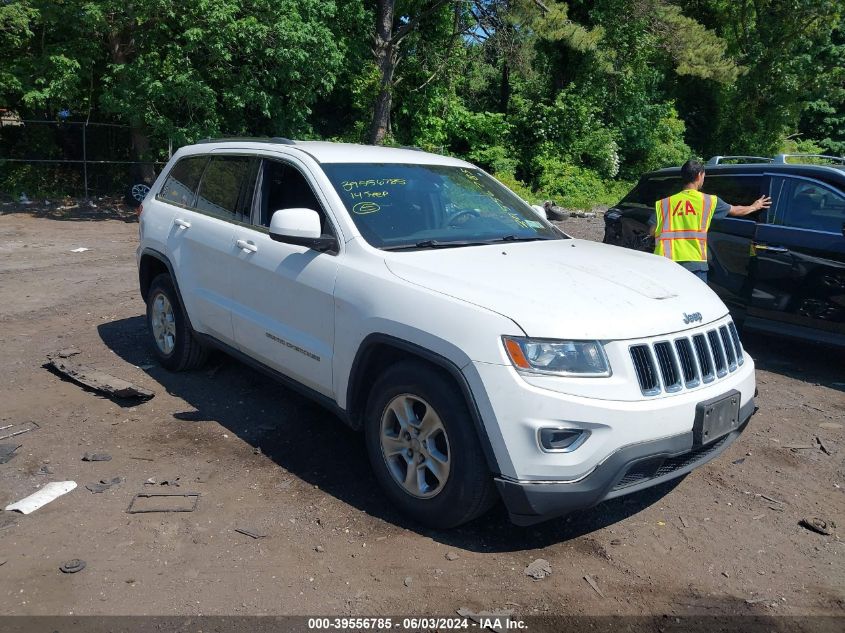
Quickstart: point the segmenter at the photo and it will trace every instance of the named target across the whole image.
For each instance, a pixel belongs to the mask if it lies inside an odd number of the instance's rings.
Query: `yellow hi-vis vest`
[[[677,262],[707,262],[707,232],[710,226],[717,198],[693,189],[688,189],[656,202],[655,207],[656,216],[655,237],[655,254],[667,257]]]

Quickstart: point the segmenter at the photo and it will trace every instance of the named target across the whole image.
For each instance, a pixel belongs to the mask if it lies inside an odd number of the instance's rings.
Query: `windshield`
[[[477,169],[436,165],[368,164],[324,164],[323,168],[360,232],[371,245],[388,250],[452,247],[507,241],[562,239],[563,235],[542,218],[528,205],[492,178]]]

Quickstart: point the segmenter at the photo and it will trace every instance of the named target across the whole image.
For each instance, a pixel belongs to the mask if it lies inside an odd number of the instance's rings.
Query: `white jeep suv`
[[[530,524],[677,478],[718,455],[741,433],[754,411],[754,362],[743,350],[726,307],[707,286],[669,259],[567,237],[491,176],[463,161],[414,150],[280,139],[231,139],[186,146],[174,155],[143,202],[137,260],[154,352],[165,367],[176,371],[198,367],[210,345],[221,349],[316,399],[354,429],[362,429],[376,478],[392,502],[417,521],[439,528],[456,526],[480,515],[501,496],[515,524]]]

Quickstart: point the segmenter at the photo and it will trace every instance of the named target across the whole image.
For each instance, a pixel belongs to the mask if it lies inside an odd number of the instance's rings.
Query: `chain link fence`
[[[130,126],[124,124],[83,121],[22,119],[8,111],[0,110],[0,193],[17,197],[44,196],[48,197],[69,196],[88,198],[101,195],[124,195],[128,203],[138,203],[145,195],[151,183],[147,166],[152,166],[154,174],[164,165],[164,161],[133,161],[133,146]],[[172,146],[166,148],[151,148],[150,154],[154,156],[171,156]]]

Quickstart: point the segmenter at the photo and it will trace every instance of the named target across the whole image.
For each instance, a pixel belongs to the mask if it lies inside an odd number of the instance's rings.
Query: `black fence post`
[[[89,199],[88,177],[87,164],[87,129],[88,123],[87,121],[82,125],[83,132],[82,136],[83,144],[83,165],[84,187],[84,193],[85,201]]]

